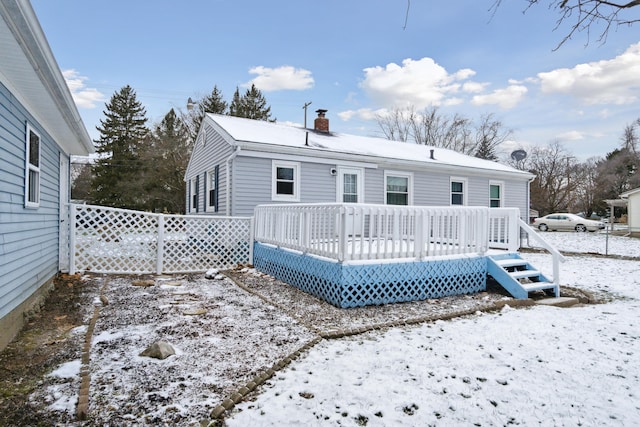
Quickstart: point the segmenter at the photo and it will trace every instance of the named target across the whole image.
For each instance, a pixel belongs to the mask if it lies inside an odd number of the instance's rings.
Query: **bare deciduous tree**
[[[640,5],[640,0],[623,1],[619,2],[602,0],[548,0],[548,8],[557,10],[559,17],[556,22],[555,30],[567,22],[571,28],[554,49],[557,49],[576,34],[584,31],[587,35],[587,45],[591,36],[592,28],[598,28],[598,41],[604,43],[612,26],[631,25],[640,21],[640,15],[631,15],[631,9]],[[525,10],[545,2],[541,0],[525,0],[528,4]],[[491,9],[494,14],[504,0],[495,0]]]
[[[480,145],[484,146],[480,157],[495,160],[491,153],[495,154],[495,149],[511,135],[511,131],[505,129],[502,123],[494,118],[494,114],[488,114],[481,117],[479,125],[475,126],[471,120],[459,114],[454,114],[451,118],[440,113],[436,106],[417,113],[413,106],[402,108],[397,108],[384,115],[379,114],[376,118],[378,125],[387,139],[445,148],[474,156],[478,155]]]
[[[531,207],[539,211],[541,215],[561,211],[568,211],[572,209],[573,197],[578,182],[576,173],[577,161],[560,143],[555,142],[543,147],[534,147],[526,161],[526,168],[537,177],[532,182],[530,188]]]

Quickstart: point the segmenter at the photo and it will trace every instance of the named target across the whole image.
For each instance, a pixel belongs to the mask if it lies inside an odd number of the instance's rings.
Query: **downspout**
[[[231,178],[231,163],[234,158],[239,154],[241,150],[241,146],[236,146],[235,150],[226,160],[227,165],[226,172],[226,216],[231,216],[231,186],[230,182]]]

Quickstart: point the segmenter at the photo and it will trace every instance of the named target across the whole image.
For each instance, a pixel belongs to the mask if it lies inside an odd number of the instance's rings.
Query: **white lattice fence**
[[[81,271],[122,274],[201,272],[213,268],[227,268],[251,262],[252,241],[251,218],[225,217],[211,217],[156,214],[90,205],[71,205],[70,272]]]

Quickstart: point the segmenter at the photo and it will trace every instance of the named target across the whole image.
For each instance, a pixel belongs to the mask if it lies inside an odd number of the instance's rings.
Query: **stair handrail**
[[[539,235],[540,234],[528,224],[520,218],[518,218],[520,228],[526,232],[528,236],[533,236],[540,243],[542,247],[548,251],[552,256],[553,268],[553,282],[555,285],[559,285],[559,270],[560,272],[559,263],[561,262],[565,262],[566,258],[552,245]]]

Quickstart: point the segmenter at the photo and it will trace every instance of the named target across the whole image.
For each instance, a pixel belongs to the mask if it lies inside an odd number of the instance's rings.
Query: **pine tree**
[[[192,140],[195,140],[202,121],[206,113],[227,114],[228,110],[228,103],[224,100],[222,92],[218,89],[216,84],[210,94],[195,102],[194,108],[188,106],[188,110],[187,114],[181,113],[181,121],[188,129]]]
[[[236,89],[234,93],[232,101],[229,107],[229,115],[239,117],[244,117],[243,110],[242,100],[240,96],[238,87],[236,87]]]
[[[495,152],[495,147],[491,144],[489,140],[484,137],[479,143],[478,147],[475,154],[475,157],[487,160],[496,161],[499,159]]]
[[[143,157],[145,161],[149,166],[145,175],[144,189],[148,197],[147,209],[154,211],[167,211],[175,213],[185,213],[185,191],[184,176],[191,152],[191,147],[189,131],[186,125],[178,116],[172,108],[165,116],[160,123],[155,125],[150,135],[147,149]]]
[[[148,131],[145,125],[147,121],[145,109],[137,99],[135,91],[128,85],[113,95],[104,112],[105,117],[97,128],[100,133],[99,139],[95,141],[96,145],[96,150],[99,156],[92,169],[93,177],[89,198],[92,203],[103,205],[123,208],[140,209],[144,204],[144,194],[138,180],[143,172],[143,165],[140,159],[140,153],[143,148]]]
[[[218,89],[216,84],[213,89],[210,95],[206,96],[200,101],[199,106],[203,113],[227,114],[228,104],[224,99],[221,91]]]
[[[270,121],[276,121],[271,119],[270,106],[267,106],[267,103],[261,91],[256,88],[253,83],[241,99],[241,116],[239,113],[239,116],[255,120]]]

